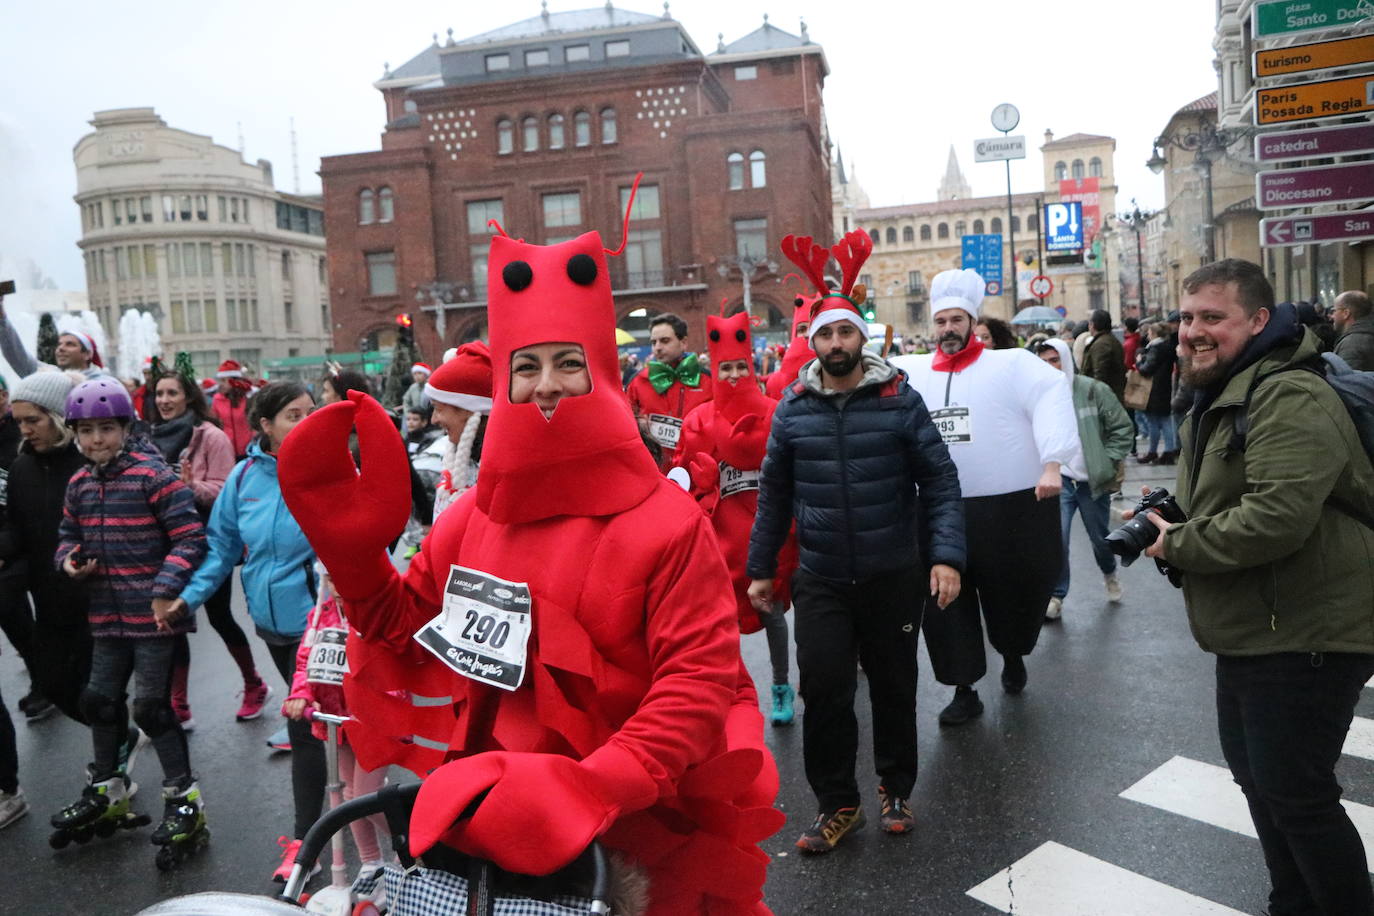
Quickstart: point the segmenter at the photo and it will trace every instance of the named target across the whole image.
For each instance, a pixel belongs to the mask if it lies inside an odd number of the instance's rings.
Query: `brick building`
[[[830,240],[829,143],[821,94],[829,66],[819,45],[769,24],[705,55],[676,20],[616,9],[609,4],[594,9],[542,15],[460,41],[436,42],[374,84],[382,93],[387,121],[379,151],[327,157],[321,164],[336,351],[388,345],[398,312],[414,312],[417,343],[432,360],[447,346],[486,335],[486,255],[493,218],[513,237],[546,244],[598,229],[609,249],[619,245],[627,195],[636,172],[643,172],[623,256],[611,259],[618,320],[631,332],[647,331],[647,315],[671,310],[688,319],[694,347],[701,347],[705,313],[742,301],[740,259],[762,260],[751,272],[752,308],[778,334],[790,316],[790,297],[780,282],[789,269],[777,247],[789,231]]]

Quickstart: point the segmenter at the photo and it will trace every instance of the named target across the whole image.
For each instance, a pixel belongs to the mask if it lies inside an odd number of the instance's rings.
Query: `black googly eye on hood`
[[[530,265],[526,261],[518,260],[509,263],[503,268],[502,277],[505,284],[511,291],[518,292],[524,290],[532,283],[533,275]]]
[[[744,342],[747,336],[745,331],[742,329],[737,329],[735,333],[735,337],[738,342]]]
[[[566,269],[569,278],[574,282],[580,285],[587,286],[595,282],[597,275],[597,268],[595,260],[587,254],[575,254],[568,260]]]
[[[794,300],[794,306],[799,307],[804,304],[804,300],[802,296],[797,296]]]
[[[713,342],[719,342],[720,338],[720,334],[719,330],[713,329],[708,333],[709,339]]]

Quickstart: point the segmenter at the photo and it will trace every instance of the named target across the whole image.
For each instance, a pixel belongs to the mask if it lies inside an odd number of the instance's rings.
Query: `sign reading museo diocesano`
[[[1278,209],[1363,201],[1374,198],[1374,170],[1367,161],[1352,164],[1300,169],[1288,169],[1259,172],[1256,177],[1257,198],[1260,209]]]

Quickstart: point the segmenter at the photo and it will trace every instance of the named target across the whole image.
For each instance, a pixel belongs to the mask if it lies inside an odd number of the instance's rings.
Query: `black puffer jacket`
[[[37,623],[41,626],[85,626],[87,621],[87,601],[85,585],[56,570],[53,561],[59,539],[58,535],[68,480],[87,463],[74,443],[52,451],[37,454],[25,443],[10,469],[7,520],[0,532],[0,557],[6,565],[23,564],[26,568],[29,589],[34,599]]]
[[[778,553],[795,517],[801,566],[811,574],[831,580],[857,582],[923,563],[921,547],[925,546],[930,564],[946,564],[962,572],[965,561],[964,519],[957,470],[918,393],[907,384],[905,375],[876,356],[864,355],[865,379],[849,396],[821,392],[817,363],[813,360],[785,394],[774,415],[761,477],[758,509],[751,538],[747,573],[754,578],[767,579],[775,576]]]

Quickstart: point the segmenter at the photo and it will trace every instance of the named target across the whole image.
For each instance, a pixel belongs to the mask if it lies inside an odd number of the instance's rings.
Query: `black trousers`
[[[18,789],[18,764],[16,744],[16,736],[11,718],[2,696],[0,696],[0,792],[14,794]]]
[[[807,779],[823,812],[858,804],[860,796],[855,774],[858,734],[854,703],[857,685],[856,661],[862,664],[868,681],[872,713],[875,768],[885,788],[893,795],[909,798],[917,776],[916,708],[917,650],[924,583],[923,571],[913,567],[854,584],[823,579],[799,569],[791,580],[796,619],[795,636],[801,695],[804,701],[803,752]]]
[[[1274,916],[1318,914],[1366,916],[1374,912],[1374,900],[1362,840],[1339,802],[1342,791],[1334,772],[1363,685],[1374,673],[1374,655],[1337,653],[1283,653],[1250,657],[1218,656],[1216,666],[1216,699],[1220,744],[1233,776],[1245,795],[1271,877],[1270,912]]]
[[[40,621],[34,628],[31,649],[35,667],[31,670],[35,687],[65,715],[81,724],[89,724],[79,705],[79,697],[89,679],[92,661],[93,640],[88,626],[85,622],[72,626],[49,626]]]
[[[29,673],[30,681],[33,681],[35,664],[32,654],[34,616],[23,576],[17,575],[0,579],[0,629],[9,640],[23,661]]]
[[[941,684],[970,686],[987,673],[982,624],[993,647],[1001,655],[1028,656],[1037,643],[1046,608],[1063,566],[1059,499],[1036,500],[1033,489],[991,496],[964,499],[967,557],[959,598],[942,610],[929,598],[922,623],[934,675]]]
[[[326,758],[324,744],[313,735],[310,720],[287,720],[287,728],[291,743],[291,761],[294,814],[294,839],[303,838],[307,830],[321,816],[327,781]],[[285,682],[288,694],[294,677],[298,643],[267,644],[274,664]]]

